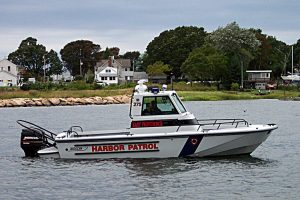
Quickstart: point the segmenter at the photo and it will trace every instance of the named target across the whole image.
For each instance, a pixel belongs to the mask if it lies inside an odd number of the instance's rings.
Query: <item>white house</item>
[[[110,84],[118,84],[118,69],[116,68],[110,67],[106,67],[104,68],[96,74],[96,78],[97,82],[100,82],[105,83],[109,85]]]
[[[6,59],[4,59],[0,61],[0,86],[16,86],[18,83],[19,78],[18,76],[18,72],[17,65],[16,65],[8,60]]]
[[[102,82],[108,84],[116,84],[130,82],[136,81],[142,79],[148,79],[148,75],[144,72],[135,72],[132,70],[131,63],[130,59],[114,59],[113,55],[110,58],[106,60],[102,60],[96,64],[95,69],[95,78],[96,82]]]

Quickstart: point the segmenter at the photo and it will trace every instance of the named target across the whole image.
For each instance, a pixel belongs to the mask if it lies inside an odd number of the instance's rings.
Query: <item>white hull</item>
[[[289,75],[285,76],[281,76],[282,79],[286,81],[300,81],[300,75]]]
[[[272,130],[276,129],[277,125],[250,125],[252,126],[236,129],[238,128],[196,132],[187,131],[179,133],[149,134],[142,136],[125,135],[77,137],[67,139],[57,140],[57,149],[59,153],[59,158],[68,159],[98,159],[121,158],[159,158],[182,157],[188,156],[197,157],[220,156],[247,154],[251,154],[260,144],[266,140]],[[40,157],[51,157],[52,154],[56,159],[58,154],[44,153],[48,150],[44,149],[42,154],[38,152]],[[48,149],[52,152],[53,152],[53,149]]]

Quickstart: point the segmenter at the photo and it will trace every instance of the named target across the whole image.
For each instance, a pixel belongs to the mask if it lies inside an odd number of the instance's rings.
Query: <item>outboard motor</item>
[[[44,134],[39,132],[41,130],[27,129],[22,129],[21,135],[21,139],[20,144],[21,142],[21,147],[25,153],[25,156],[28,157],[34,157],[38,156],[37,152],[47,145],[45,145],[45,141],[46,142],[44,138],[40,137],[40,136]]]
[[[38,151],[44,148],[52,146],[55,146],[55,138],[56,134],[49,131],[41,127],[30,122],[29,122],[22,120],[18,120],[17,123],[23,127],[21,134],[21,138],[20,143],[21,147],[25,153],[26,158],[27,157],[34,157],[38,156]]]

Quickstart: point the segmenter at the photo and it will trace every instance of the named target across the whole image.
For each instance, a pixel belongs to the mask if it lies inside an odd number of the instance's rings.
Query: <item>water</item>
[[[276,123],[280,127],[250,156],[227,158],[199,159],[176,158],[172,159],[144,159],[140,160],[130,159],[99,160],[87,161],[67,161],[51,159],[38,159],[24,158],[24,154],[19,145],[19,140],[21,128],[14,122],[18,119],[28,120],[56,132],[66,130],[72,125],[81,125],[86,130],[113,129],[127,128],[129,126],[128,105],[85,106],[65,107],[15,108],[0,108],[0,199],[143,199],[272,199],[299,199],[300,183],[300,102],[269,100],[246,101],[194,102],[186,102],[185,105],[199,118],[244,118],[252,123]]]

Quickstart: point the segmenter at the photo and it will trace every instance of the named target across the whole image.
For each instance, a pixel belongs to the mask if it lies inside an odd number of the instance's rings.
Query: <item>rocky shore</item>
[[[126,104],[130,103],[130,101],[131,97],[127,95],[119,95],[121,96],[103,97],[98,97],[74,98],[71,97],[67,98],[24,98],[4,99],[0,99],[0,108],[3,107],[24,107],[45,106],[64,106],[85,105],[96,105],[117,104]]]

